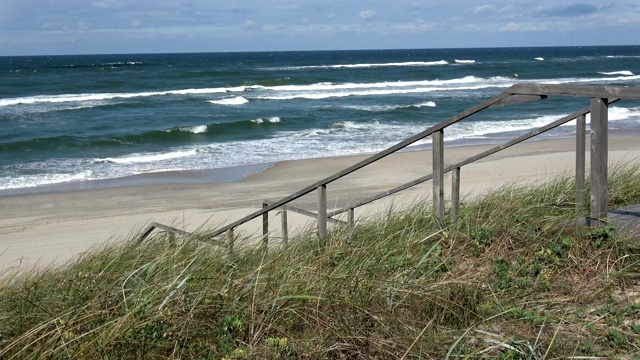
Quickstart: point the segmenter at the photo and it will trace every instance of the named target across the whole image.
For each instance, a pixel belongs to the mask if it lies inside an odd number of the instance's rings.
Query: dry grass
[[[462,207],[458,223],[437,231],[428,208],[416,208],[387,215],[381,220],[334,231],[323,244],[311,233],[294,240],[287,248],[264,249],[246,247],[231,253],[198,237],[179,243],[163,234],[142,245],[131,242],[99,249],[66,266],[7,278],[0,289],[0,358],[191,358],[214,359],[267,358],[404,358],[437,359],[481,358],[528,359],[616,357],[629,358],[640,355],[640,270],[638,242],[615,233],[611,228],[589,230],[576,226],[572,182],[564,177],[540,186],[510,186]],[[610,199],[614,205],[640,203],[640,178],[637,167],[624,166],[612,172]]]

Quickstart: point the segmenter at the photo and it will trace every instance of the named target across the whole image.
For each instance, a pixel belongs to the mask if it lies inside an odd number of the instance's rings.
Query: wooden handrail
[[[573,96],[593,98],[606,98],[640,99],[640,88],[634,87],[591,86],[558,85],[554,84],[550,85],[540,84],[523,83],[516,84],[505,90],[505,93],[516,95],[537,95],[544,96],[548,95],[555,96]]]
[[[517,144],[532,138],[566,123],[580,116],[588,114],[591,108],[586,108],[568,115],[558,120],[536,129],[513,139],[503,144],[499,145],[480,153],[452,165],[445,167],[444,172],[447,173],[491,155]],[[330,212],[327,216],[331,217],[345,212],[352,208],[356,208],[412,187],[432,179],[434,174],[430,174],[409,182],[386,191],[361,200],[344,208]],[[611,100],[611,103],[620,100],[616,98]]]
[[[525,84],[516,84],[507,89],[502,93],[491,98],[392,146],[361,161],[339,172],[335,173],[275,202],[265,203],[262,209],[254,212],[232,223],[218,229],[212,233],[211,237],[217,236],[261,215],[265,216],[269,212],[303,196],[315,190],[319,189],[319,212],[325,212],[322,202],[323,189],[330,183],[354,172],[437,132],[441,132],[446,128],[472,115],[490,107],[503,106],[544,99],[549,95],[589,97],[593,99],[605,99],[607,106],[621,98],[630,99],[640,99],[640,88],[636,87],[632,88],[603,86],[584,86]],[[464,166],[545,132],[590,112],[592,108],[588,108],[576,112],[521,136],[443,169],[439,168],[439,176],[454,169],[459,171],[460,167]],[[328,218],[349,210],[352,219],[352,209],[406,189],[433,178],[433,173],[402,185],[360,201],[343,209],[338,210],[325,214]],[[326,224],[319,224],[320,233],[326,232]]]
[[[156,222],[152,222],[138,239],[138,242],[143,242],[151,233],[155,228],[160,229],[164,231],[173,233],[180,236],[187,237],[191,236],[193,234],[170,226],[161,224]]]
[[[430,135],[491,106],[512,95],[504,92],[483,102],[425,130],[359,162],[341,171],[327,177],[271,204],[215,231],[210,235],[213,237],[223,233],[232,228],[234,228],[263,214],[301,197],[315,190],[321,186],[325,186],[330,183],[354,172],[389,155],[398,151]]]

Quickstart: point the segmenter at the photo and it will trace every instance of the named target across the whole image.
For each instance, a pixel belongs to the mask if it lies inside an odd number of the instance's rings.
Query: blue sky
[[[0,55],[45,55],[68,54],[135,53],[309,50],[356,49],[425,48],[597,45],[640,45],[640,0],[617,0],[581,2],[562,0],[517,1],[497,0],[476,1],[466,0],[431,1],[423,0],[225,0],[94,0],[0,0]]]

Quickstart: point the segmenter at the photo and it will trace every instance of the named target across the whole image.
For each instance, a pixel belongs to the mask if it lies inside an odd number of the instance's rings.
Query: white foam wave
[[[246,90],[245,86],[238,87],[218,88],[186,89],[154,92],[122,93],[95,93],[73,94],[49,95],[40,95],[25,97],[0,99],[0,107],[5,106],[23,105],[27,104],[77,102],[100,101],[115,99],[124,99],[142,97],[147,97],[173,95],[195,95],[236,92],[241,92]]]
[[[261,124],[265,122],[266,121],[273,124],[278,123],[281,121],[280,117],[279,117],[275,116],[277,117],[272,117],[264,119],[265,118],[259,118],[251,120],[251,122],[258,124]]]
[[[95,160],[98,162],[108,162],[118,164],[150,163],[163,161],[173,159],[183,158],[193,156],[197,154],[197,152],[194,148],[189,150],[181,150],[169,152],[158,153],[136,154],[129,155],[124,157],[114,158],[113,157]]]
[[[427,107],[436,107],[436,103],[433,101],[429,101],[422,103],[413,105],[413,106],[418,108]]]
[[[381,112],[392,111],[398,109],[414,108],[431,107],[436,107],[436,103],[432,101],[428,101],[426,102],[409,105],[342,105],[341,108],[353,110],[373,112]]]
[[[343,122],[338,122],[331,125],[330,124],[330,128],[333,128],[349,130],[366,130],[371,129],[377,127],[381,126],[380,125],[379,121],[375,121],[370,123],[361,123],[350,121],[341,121]]]
[[[34,175],[24,175],[16,177],[8,177],[0,178],[0,190],[31,188],[45,185],[58,184],[79,181],[91,180],[93,173],[91,170],[83,170],[76,173],[54,173]]]
[[[463,64],[472,64],[476,62],[476,60],[462,60],[456,59],[454,60],[456,63]]]
[[[301,98],[310,99],[323,99],[335,97],[379,95],[422,93],[435,91],[458,90],[469,90],[508,86],[514,83],[513,79],[502,77],[495,77],[487,79],[470,76],[447,80],[433,80],[386,82],[374,83],[347,83],[343,84],[323,83],[308,85],[284,86],[276,86],[262,89],[267,90],[265,95],[255,95],[255,99],[276,100],[288,100]]]
[[[372,63],[350,64],[321,65],[299,66],[285,67],[273,68],[269,68],[266,70],[296,70],[319,69],[329,69],[352,68],[362,68],[385,67],[407,67],[430,66],[437,66],[446,65],[449,63],[445,60],[441,60],[437,61],[427,61],[405,62],[381,63]]]
[[[534,60],[540,61],[544,61],[544,58],[542,57],[535,57]]]
[[[628,55],[610,55],[605,57],[609,58],[640,58],[640,56]]]
[[[480,84],[476,85],[470,85],[451,87],[423,87],[411,88],[367,90],[357,91],[341,91],[318,93],[300,93],[266,96],[258,97],[259,99],[268,100],[282,100],[305,99],[310,99],[317,100],[353,96],[374,96],[400,94],[413,94],[434,92],[438,91],[467,90],[475,90],[496,87],[502,87],[505,85],[491,84]]]
[[[183,127],[178,129],[181,131],[188,132],[196,134],[205,133],[206,133],[208,129],[208,126],[206,125],[196,125],[198,126],[188,127]]]
[[[140,65],[144,64],[142,62],[130,61],[128,62],[119,62],[105,63],[104,66],[111,66],[128,65]]]
[[[407,106],[399,105],[342,105],[341,108],[352,110],[364,111],[373,112],[380,112],[391,111],[397,109],[406,107]]]
[[[237,97],[221,99],[222,100],[210,100],[209,102],[213,104],[224,105],[240,105],[245,104],[249,102],[245,97],[241,96],[237,96]]]
[[[619,75],[630,76],[634,76],[634,73],[630,71],[626,70],[622,70],[624,71],[603,72],[598,72],[599,74],[606,75]]]

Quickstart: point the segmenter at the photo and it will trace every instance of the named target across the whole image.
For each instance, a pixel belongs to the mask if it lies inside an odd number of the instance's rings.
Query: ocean
[[[111,179],[125,179],[145,174],[172,171],[204,171],[202,181],[232,181],[277,161],[308,158],[373,153],[390,146],[495,95],[514,84],[524,82],[558,84],[640,86],[640,46],[563,47],[279,52],[152,54],[0,57],[0,195],[78,187]],[[445,131],[446,144],[498,143],[589,105],[586,98],[554,98],[534,103],[497,109],[476,115]],[[640,103],[627,101],[610,106],[611,128],[640,129]],[[545,136],[571,136],[576,129],[565,125]],[[232,178],[212,176],[235,168]],[[429,147],[429,138],[415,146]],[[177,177],[170,181],[191,181]]]

